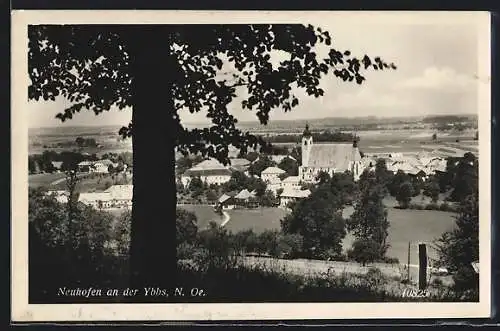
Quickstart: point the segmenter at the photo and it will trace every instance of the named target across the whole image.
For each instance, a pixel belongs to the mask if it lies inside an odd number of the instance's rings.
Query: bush
[[[384,263],[393,264],[399,264],[399,259],[394,257],[384,257],[383,261]]]
[[[353,242],[352,249],[348,251],[348,257],[355,261],[363,264],[363,266],[370,262],[374,262],[378,257],[378,252],[380,251],[380,247],[378,243],[373,240],[367,239],[358,239]]]

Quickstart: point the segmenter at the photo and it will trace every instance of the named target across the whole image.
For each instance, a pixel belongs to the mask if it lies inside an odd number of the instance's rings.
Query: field
[[[79,174],[80,180],[77,185],[76,190],[78,193],[87,192],[102,191],[106,189],[106,185],[109,186],[117,184],[132,184],[132,176],[123,177],[123,175],[119,175],[113,178],[108,174]],[[54,190],[66,190],[67,188],[64,173],[53,173],[51,174],[43,174],[29,175],[28,179],[29,187],[37,188],[38,187],[44,186],[49,189]]]
[[[391,246],[387,252],[387,256],[398,258],[401,263],[406,263],[408,255],[408,244],[410,241],[410,264],[418,264],[418,243],[422,242],[427,244],[429,257],[433,260],[436,256],[436,252],[432,246],[432,242],[443,233],[453,228],[455,222],[453,213],[437,211],[415,210],[403,210],[392,208],[388,208],[388,217],[390,224],[388,242]],[[253,210],[232,210],[228,211],[231,218],[226,227],[229,231],[236,232],[252,228],[255,232],[259,233],[265,230],[280,230],[280,220],[287,214],[284,210],[277,208],[262,208]],[[187,210],[194,211],[199,219],[199,226],[206,226],[210,220],[222,221],[220,216],[213,212],[212,207],[208,206],[192,205],[179,207]],[[344,240],[344,250],[349,249],[353,241],[353,237],[349,235]],[[344,217],[348,217],[352,212],[352,208],[345,210]]]
[[[222,223],[222,218],[219,214],[215,213],[212,206],[204,205],[178,205],[177,208],[179,209],[183,209],[187,211],[194,212],[197,217],[198,223],[198,228],[203,229],[207,227],[210,221],[214,221],[218,223],[218,224]]]
[[[37,174],[29,175],[28,178],[29,187],[36,188],[49,185],[55,181],[65,178],[65,174],[63,173],[45,173],[43,174]]]

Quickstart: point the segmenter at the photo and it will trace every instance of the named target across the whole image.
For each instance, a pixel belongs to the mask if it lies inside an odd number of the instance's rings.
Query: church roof
[[[312,167],[326,167],[335,168],[336,171],[342,171],[349,170],[349,165],[351,161],[361,161],[361,156],[359,150],[353,147],[352,143],[338,143],[334,144],[313,144],[311,147],[309,158],[307,166]]]

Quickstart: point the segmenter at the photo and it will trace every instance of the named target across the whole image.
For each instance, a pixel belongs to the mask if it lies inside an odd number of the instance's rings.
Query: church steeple
[[[358,146],[359,139],[357,135],[357,130],[355,130],[353,136],[353,147],[355,148],[359,147]]]
[[[305,129],[303,133],[303,137],[311,137],[312,135],[310,131],[309,130],[309,126],[307,122],[306,123]]]

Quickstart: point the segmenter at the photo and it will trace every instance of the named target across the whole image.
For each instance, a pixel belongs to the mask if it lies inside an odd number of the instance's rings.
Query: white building
[[[271,183],[276,182],[280,180],[279,176],[284,174],[287,172],[277,167],[268,167],[261,172],[261,178],[264,182],[269,183]]]
[[[311,190],[290,189],[285,189],[280,195],[280,207],[285,208],[287,208],[290,203],[302,199],[307,198],[311,194]]]
[[[301,180],[299,176],[289,176],[282,181],[282,188],[285,190],[295,190],[300,189],[301,185]]]
[[[232,172],[229,166],[225,166],[221,164],[221,163],[214,159],[208,159],[189,169],[181,176],[181,181],[184,186],[187,186],[193,178],[198,177],[202,180],[201,181],[209,185],[214,184],[220,185],[225,183],[229,181],[231,177]]]
[[[342,173],[349,170],[353,175],[355,180],[358,180],[363,170],[362,158],[357,145],[357,139],[352,143],[326,143],[314,144],[312,135],[307,124],[302,139],[302,164],[299,168],[299,177],[306,182],[315,182],[317,175],[321,172],[325,172],[332,176],[335,173]]]
[[[50,196],[55,198],[59,203],[66,203],[68,202],[69,192],[62,190],[50,190],[46,192],[46,196]]]
[[[85,204],[93,207],[97,209],[120,208],[132,208],[133,185],[114,185],[102,192],[96,192],[80,193],[79,197],[79,201]]]

